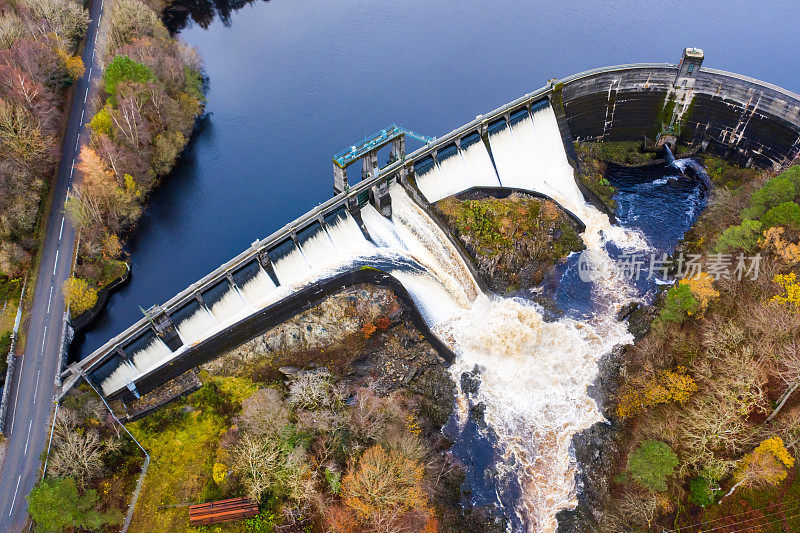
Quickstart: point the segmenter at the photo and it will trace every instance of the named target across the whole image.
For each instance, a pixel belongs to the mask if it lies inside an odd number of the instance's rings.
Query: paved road
[[[53,409],[54,381],[58,366],[64,310],[63,284],[68,276],[75,243],[76,232],[69,221],[64,218],[62,207],[73,178],[73,164],[80,145],[88,138],[83,124],[89,121],[84,110],[92,95],[89,91],[90,80],[101,74],[94,53],[99,24],[104,5],[102,0],[95,0],[90,9],[91,20],[82,58],[86,67],[86,74],[77,84],[69,114],[60,163],[54,188],[52,208],[46,229],[46,236],[29,324],[26,351],[17,362],[4,434],[9,436],[9,449],[0,477],[0,532],[24,531],[28,519],[26,495],[40,478],[40,455],[45,447],[49,436],[49,420]]]

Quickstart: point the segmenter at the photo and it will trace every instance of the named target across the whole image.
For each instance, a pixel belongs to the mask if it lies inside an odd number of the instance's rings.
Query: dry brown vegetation
[[[88,23],[88,16],[81,3],[75,0],[22,0],[11,2],[1,0],[0,5],[0,277],[13,278],[22,276],[30,265],[36,246],[35,231],[38,212],[54,172],[59,153],[59,132],[62,120],[65,91],[74,81],[82,76],[84,68],[78,55],[78,48]]]
[[[76,275],[87,280],[92,287],[98,288],[112,281],[121,272],[116,263],[120,255],[119,236],[134,225],[140,216],[148,194],[162,177],[168,174],[191,135],[197,115],[202,111],[204,101],[201,76],[202,64],[195,50],[169,35],[156,12],[138,0],[118,0],[113,3],[102,91],[96,106],[98,110],[90,121],[91,139],[82,149],[79,159],[80,178],[67,202],[66,210],[81,232],[80,248]]]
[[[668,527],[689,525],[711,517],[723,524],[737,522],[728,516],[744,510],[756,512],[777,496],[778,502],[797,497],[796,476],[793,456],[797,456],[800,432],[800,394],[795,391],[800,385],[800,309],[792,300],[793,281],[798,268],[791,246],[800,240],[797,231],[790,228],[767,229],[756,247],[763,256],[756,279],[722,279],[691,289],[702,293],[707,308],[694,307],[696,312],[677,320],[664,313],[655,321],[649,334],[626,352],[617,412],[626,416],[624,440],[618,455],[618,474],[611,488],[614,502],[600,525],[609,530],[649,530],[659,524]],[[711,253],[720,234],[729,226],[741,223],[741,211],[750,205],[750,197],[771,175],[767,173],[752,183],[726,179],[723,172],[718,181],[737,187],[734,193],[718,187],[712,204],[687,237],[686,252]],[[631,479],[623,461],[646,439],[666,443],[680,460],[675,475],[668,479],[666,492],[650,492]],[[677,397],[665,393],[663,401],[639,404],[631,409],[626,390],[647,391],[647,384],[662,375],[678,372],[694,384]],[[788,296],[780,297],[782,288],[775,280],[786,275]],[[797,526],[797,519],[787,521],[787,528]]]

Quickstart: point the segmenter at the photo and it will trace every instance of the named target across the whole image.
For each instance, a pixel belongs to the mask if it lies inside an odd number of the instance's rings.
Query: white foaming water
[[[323,265],[328,264],[336,259],[337,253],[336,248],[326,232],[320,226],[320,230],[303,242],[301,246],[303,254],[312,268],[316,268]]]
[[[362,209],[362,218],[377,247],[368,244],[350,215],[327,227],[340,258],[339,268],[356,259],[370,261],[375,255],[396,265],[416,263],[421,269],[398,267],[390,271],[408,290],[426,321],[458,355],[450,370],[456,384],[462,373],[479,365],[481,384],[475,399],[485,404],[485,419],[497,437],[496,448],[503,460],[497,467],[501,477],[518,481],[523,493],[514,511],[525,528],[534,531],[555,531],[557,511],[575,506],[575,461],[568,452],[573,435],[603,419],[586,389],[597,375],[597,360],[618,344],[632,341],[624,324],[615,321],[615,310],[631,296],[625,281],[614,277],[613,270],[601,268],[610,261],[602,246],[609,239],[627,251],[647,246],[641,237],[609,224],[608,218],[586,203],[578,191],[568,167],[558,131],[549,122],[550,108],[539,131],[539,110],[534,121],[524,125],[517,140],[510,127],[490,137],[503,184],[548,194],[587,224],[583,236],[591,263],[599,265],[600,274],[592,286],[603,311],[584,321],[565,318],[546,324],[537,307],[524,301],[483,294],[464,261],[440,228],[395,184],[391,186],[392,221],[385,219],[371,205]],[[273,264],[282,286],[270,294],[268,300],[278,300],[309,281],[332,274],[334,266],[312,271],[297,248]],[[455,183],[469,182],[450,174],[438,185],[441,174],[436,166],[416,181],[429,200]],[[459,425],[467,424],[468,399],[459,394],[457,414]],[[147,359],[164,361],[172,356],[163,342]],[[527,145],[545,140],[551,144],[541,149],[520,148],[518,140]],[[472,172],[471,156],[469,168],[452,166],[447,174]]]
[[[216,323],[213,317],[211,317],[206,309],[201,307],[194,313],[176,324],[175,326],[184,344],[190,345],[206,337],[209,331],[215,327]]]
[[[337,253],[340,257],[352,256],[359,251],[369,248],[370,246],[357,224],[350,214],[347,213],[332,224],[326,224],[326,229],[328,234],[336,249]]]
[[[275,290],[276,286],[268,274],[259,265],[257,273],[254,277],[249,280],[240,287],[241,294],[250,305],[257,305],[265,299],[269,294]]]
[[[497,435],[498,452],[504,460],[498,468],[502,475],[517,478],[524,492],[516,510],[521,522],[532,531],[551,531],[555,529],[555,513],[575,504],[575,462],[569,453],[572,436],[602,419],[595,403],[588,395],[586,389],[596,376],[598,359],[617,345],[631,340],[625,325],[614,320],[616,306],[609,305],[608,312],[584,322],[566,318],[550,323],[545,322],[536,306],[518,300],[483,294],[456,250],[441,231],[397,185],[390,188],[394,219],[383,223],[394,228],[379,230],[381,234],[394,234],[400,237],[402,248],[396,245],[391,250],[398,255],[407,255],[425,267],[425,274],[398,270],[392,272],[406,287],[428,323],[457,354],[457,360],[451,367],[452,378],[459,384],[461,374],[477,365],[482,369],[478,400],[486,404],[485,419]],[[604,296],[616,294],[617,306],[621,303],[619,293],[614,290],[619,280],[602,277],[596,285],[607,285]],[[467,400],[461,396],[459,413],[460,425],[468,423]],[[364,216],[365,223],[371,232],[379,220]],[[604,239],[599,236],[589,241],[600,243]],[[595,251],[600,258],[604,253],[601,248]]]
[[[132,354],[132,360],[138,372],[143,375],[160,365],[165,359],[172,357],[172,352],[160,338],[154,337],[152,341],[144,348]]]
[[[535,170],[521,159],[519,150],[512,132],[512,128],[507,126],[501,130],[489,135],[489,142],[499,178],[503,186],[527,189],[531,189],[535,186],[533,174]]]
[[[290,285],[297,280],[303,278],[308,274],[310,267],[300,250],[294,245],[291,251],[287,254],[273,263],[273,267],[277,277],[281,285]]]
[[[469,173],[471,186],[478,186],[495,187],[502,186],[495,170],[488,152],[482,140],[480,140],[460,150],[460,154]]]
[[[243,312],[247,305],[238,291],[235,287],[230,287],[218,301],[211,306],[210,311],[219,322],[224,324],[232,321],[232,319]]]
[[[453,193],[446,192],[453,187],[453,183],[459,176],[463,177],[463,173],[456,173],[450,176],[442,176],[438,163],[434,163],[426,172],[417,174],[415,178],[417,186],[429,202],[437,201],[434,199],[441,199]]]
[[[101,387],[106,395],[107,394],[120,388],[125,387],[127,383],[132,382],[139,377],[139,374],[133,366],[124,361],[102,382]]]

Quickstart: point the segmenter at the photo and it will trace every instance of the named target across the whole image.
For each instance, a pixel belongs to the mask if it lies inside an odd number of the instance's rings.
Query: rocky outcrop
[[[578,232],[584,231],[578,221],[551,201],[528,194],[517,192],[504,196],[499,191],[485,190],[473,190],[437,202],[435,208],[454,235],[463,244],[482,277],[493,291],[503,295],[538,286],[554,265],[565,258],[570,252],[582,250],[584,246]]]

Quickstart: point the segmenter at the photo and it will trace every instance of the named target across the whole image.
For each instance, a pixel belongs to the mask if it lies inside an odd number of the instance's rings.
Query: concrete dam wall
[[[676,65],[633,65],[606,69],[575,76],[554,84],[552,98],[555,107],[559,105],[574,140],[630,141],[656,137],[660,132],[658,126],[672,122],[676,127],[675,136],[688,144],[703,143],[707,150],[743,164],[752,164],[763,167],[781,166],[795,160],[800,154],[800,96],[776,86],[747,77],[703,67],[686,87],[676,85],[677,69]]]
[[[363,154],[362,182],[347,186],[346,168],[333,164],[337,195],[248,249],[169,300],[85,359],[64,370],[65,390],[83,374],[95,381],[109,398],[120,397],[127,399],[146,393],[180,373],[260,334],[267,326],[286,319],[334,287],[356,279],[346,276],[320,281],[297,291],[292,286],[310,270],[334,256],[349,256],[360,246],[373,246],[382,231],[381,219],[392,219],[389,188],[400,183],[422,205],[476,186],[524,189],[552,199],[572,213],[578,213],[585,202],[572,178],[573,141],[580,140],[639,140],[644,136],[654,141],[700,143],[709,150],[745,164],[780,166],[796,159],[800,150],[800,96],[778,87],[741,76],[701,67],[703,52],[687,48],[679,65],[659,64],[628,65],[594,70],[559,80],[492,111],[406,155],[403,143],[394,138],[398,159],[379,170],[374,150]],[[383,278],[371,282],[395,284]]]

